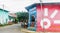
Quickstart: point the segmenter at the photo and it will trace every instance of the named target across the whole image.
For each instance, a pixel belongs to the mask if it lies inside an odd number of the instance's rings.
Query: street
[[[20,28],[22,28],[20,27],[20,24],[14,24],[9,26],[5,26],[5,27],[0,27],[0,33],[26,33],[27,32],[27,33],[60,33],[60,32],[34,32],[34,31],[29,31],[25,29],[25,30],[23,29],[22,30],[24,30],[25,32],[21,32]],[[26,30],[26,31],[25,30]]]
[[[2,27],[0,27],[0,33],[24,33],[20,31],[20,24],[15,24],[13,25]]]

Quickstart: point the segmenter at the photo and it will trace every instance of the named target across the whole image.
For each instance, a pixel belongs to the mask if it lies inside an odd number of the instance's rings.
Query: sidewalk
[[[41,32],[31,31],[27,29],[21,28],[21,31],[27,33],[60,33],[60,32]]]
[[[23,28],[21,28],[21,31],[27,33],[44,33],[42,32],[31,31],[27,29]]]

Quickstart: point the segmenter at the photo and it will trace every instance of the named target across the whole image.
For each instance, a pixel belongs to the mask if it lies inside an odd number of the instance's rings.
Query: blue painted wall
[[[0,9],[0,23],[3,24],[8,23],[9,18],[8,15],[9,15],[7,10]]]
[[[36,9],[36,4],[32,4],[34,5],[31,5],[27,7],[26,8],[29,13],[29,20],[28,25],[28,29],[30,29],[31,21],[32,18],[31,17],[33,14],[35,16],[35,20],[37,16],[35,15],[37,14]],[[35,26],[33,30],[36,30],[36,19],[35,22]]]

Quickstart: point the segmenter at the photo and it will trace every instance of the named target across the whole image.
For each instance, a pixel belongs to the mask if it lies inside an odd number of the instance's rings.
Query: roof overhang
[[[41,3],[35,3],[33,4],[24,8],[28,9],[26,10],[28,11],[33,8],[37,6],[35,5],[41,5]],[[47,5],[45,6],[50,5],[59,5],[60,7],[60,3],[42,3],[42,5]]]

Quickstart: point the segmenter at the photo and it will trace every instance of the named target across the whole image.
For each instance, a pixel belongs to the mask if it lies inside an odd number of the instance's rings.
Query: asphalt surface
[[[21,32],[20,29],[20,24],[16,24],[7,26],[4,27],[0,27],[0,33],[23,33],[25,32]]]

